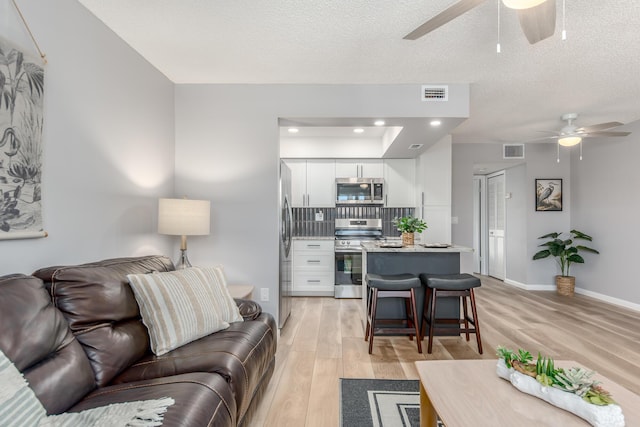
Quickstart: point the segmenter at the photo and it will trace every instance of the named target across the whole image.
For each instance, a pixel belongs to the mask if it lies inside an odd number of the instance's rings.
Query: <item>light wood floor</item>
[[[457,337],[435,338],[432,355],[426,355],[426,339],[423,346],[425,354],[418,354],[415,342],[405,337],[375,337],[373,355],[368,355],[368,343],[364,341],[363,326],[359,300],[324,298],[294,298],[291,316],[282,330],[276,357],[276,369],[253,425],[275,427],[338,426],[338,378],[375,378],[418,379],[413,362],[417,360],[446,359],[495,359],[495,349],[499,344],[513,349],[522,348],[560,359],[574,360],[619,383],[635,393],[640,395],[640,313],[614,306],[583,296],[561,297],[551,292],[526,292],[487,277],[482,277],[483,286],[476,291],[479,321],[483,340],[484,355],[478,355],[473,334],[469,342]]]

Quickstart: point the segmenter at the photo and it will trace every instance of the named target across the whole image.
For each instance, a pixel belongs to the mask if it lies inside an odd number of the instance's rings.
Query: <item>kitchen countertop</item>
[[[377,243],[363,243],[362,246],[364,252],[400,252],[398,253],[410,252],[473,252],[473,249],[468,247],[453,245],[446,247],[438,248],[430,247],[425,247],[418,243],[413,246],[399,247],[382,247]],[[388,241],[387,243],[392,243]]]
[[[335,240],[335,236],[293,236],[292,239],[295,240]]]

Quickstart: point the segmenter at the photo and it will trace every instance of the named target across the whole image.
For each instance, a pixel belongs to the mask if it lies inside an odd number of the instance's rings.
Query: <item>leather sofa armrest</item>
[[[261,306],[256,302],[252,300],[240,299],[234,299],[239,309],[240,313],[245,321],[254,320],[258,318],[262,312]]]

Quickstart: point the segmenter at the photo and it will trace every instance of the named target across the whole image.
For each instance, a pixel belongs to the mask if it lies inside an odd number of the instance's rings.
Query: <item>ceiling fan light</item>
[[[547,0],[502,0],[503,4],[507,7],[514,9],[526,9],[534,7],[539,5],[545,2]]]
[[[572,146],[579,144],[581,142],[582,138],[578,136],[568,136],[558,139],[558,143],[563,146],[569,147]]]

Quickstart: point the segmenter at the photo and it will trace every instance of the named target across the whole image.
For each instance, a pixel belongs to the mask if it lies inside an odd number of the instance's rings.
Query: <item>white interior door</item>
[[[504,250],[505,232],[505,178],[504,171],[489,176],[487,180],[488,194],[488,201],[487,205],[488,209],[488,229],[489,233],[488,258],[488,271],[490,276],[503,280],[505,277],[505,254]]]

